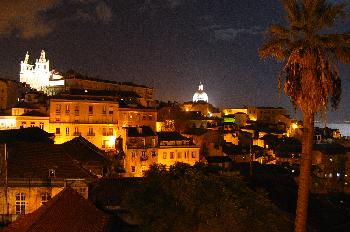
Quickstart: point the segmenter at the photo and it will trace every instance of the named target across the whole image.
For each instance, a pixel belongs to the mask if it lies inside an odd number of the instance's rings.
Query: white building
[[[193,102],[198,102],[203,101],[208,103],[208,95],[204,92],[203,88],[203,84],[201,82],[198,88],[198,89],[193,96]]]
[[[20,78],[20,82],[24,82],[30,85],[30,87],[39,91],[45,91],[47,86],[59,86],[64,85],[64,80],[62,76],[58,74],[55,70],[50,71],[50,67],[49,60],[46,59],[44,50],[42,50],[39,59],[36,59],[35,65],[29,64],[29,55],[27,51],[24,61],[21,61]]]

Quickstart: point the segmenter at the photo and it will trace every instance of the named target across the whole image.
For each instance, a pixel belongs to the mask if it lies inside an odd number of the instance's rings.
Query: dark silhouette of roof
[[[13,108],[22,108],[33,109],[37,109],[39,108],[34,105],[30,103],[21,101],[17,103],[16,104]]]
[[[153,89],[153,88],[142,85],[139,85],[132,82],[120,82],[109,80],[96,78],[85,76],[87,75],[83,75],[73,70],[69,70],[64,74],[64,78],[67,79],[74,79],[87,80],[99,82],[116,84],[128,86],[139,87],[151,89]]]
[[[229,163],[233,161],[227,156],[206,156],[205,158],[209,164],[212,163]]]
[[[87,89],[89,90],[81,89],[69,89],[62,93],[62,94],[75,95],[83,95],[100,96],[104,96],[123,97],[129,97],[140,98],[140,94],[139,96],[137,93],[130,91],[125,91],[107,90],[97,90]]]
[[[150,127],[146,126],[142,126],[140,127],[126,127],[127,132],[127,136],[130,137],[141,137],[152,136],[156,136],[156,135]]]
[[[106,214],[98,209],[89,201],[84,198],[73,189],[68,187],[55,196],[55,197],[32,213],[24,215],[4,229],[4,232],[10,231],[15,232],[69,232],[73,231],[96,232],[101,232],[108,231],[110,217]]]
[[[241,146],[232,144],[233,143],[224,143],[223,148],[223,152],[228,155],[239,155],[243,153],[242,148]]]
[[[0,130],[0,143],[4,143],[23,142],[28,142],[39,143],[37,142],[52,144],[54,143],[53,139],[54,135],[53,133],[49,133],[37,127],[31,127],[29,128],[14,129],[8,130]]]
[[[345,154],[346,152],[346,148],[342,145],[338,143],[332,143],[328,144],[324,143],[325,144],[314,144],[313,149],[313,150],[320,151],[322,152],[330,155],[335,154]]]
[[[32,111],[27,112],[21,115],[22,116],[35,116],[44,117],[48,117],[48,115],[40,112],[36,110],[32,110]]]
[[[88,171],[84,169],[64,151],[60,145],[40,143],[29,143],[21,142],[17,143],[13,143],[8,146],[8,178],[40,178],[42,179],[49,178],[50,169],[54,171],[54,178],[84,178],[86,179],[95,177],[88,172]]]
[[[184,133],[184,134],[193,135],[202,135],[208,132],[208,129],[204,128],[188,128]]]
[[[98,148],[93,144],[80,135],[79,137],[75,137],[75,138],[62,144],[62,146],[65,152],[74,159],[80,162],[85,163],[94,163],[107,164],[110,162],[103,151]]]
[[[157,132],[158,136],[158,140],[161,141],[170,141],[189,140],[189,139],[183,136],[178,132]]]

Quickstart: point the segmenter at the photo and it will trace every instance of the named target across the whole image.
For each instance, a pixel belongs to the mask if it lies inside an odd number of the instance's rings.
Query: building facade
[[[68,141],[78,136],[82,136],[99,148],[105,151],[115,150],[115,145],[116,139],[120,136],[124,138],[126,136],[122,134],[121,125],[119,124],[118,103],[111,101],[91,100],[78,100],[68,99],[52,98],[50,99],[49,126],[49,132],[55,133],[55,143],[60,144]]]

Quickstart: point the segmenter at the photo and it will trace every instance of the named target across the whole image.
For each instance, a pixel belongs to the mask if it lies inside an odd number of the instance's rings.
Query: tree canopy
[[[188,165],[179,163],[167,170],[162,166],[156,165],[151,167],[150,171],[146,175],[142,183],[137,190],[128,193],[124,204],[136,217],[143,231],[154,231],[152,232],[171,231],[219,231],[292,231],[293,224],[288,215],[282,212],[265,197],[264,194],[259,194],[248,188],[241,178],[234,176],[226,176],[220,175],[199,164],[192,167]]]

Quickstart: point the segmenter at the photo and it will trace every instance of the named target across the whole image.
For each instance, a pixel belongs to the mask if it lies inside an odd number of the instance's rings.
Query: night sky
[[[156,88],[156,98],[165,101],[190,101],[200,82],[204,82],[204,89],[209,97],[209,102],[218,107],[240,107],[244,105],[269,106],[282,106],[292,109],[288,99],[283,95],[279,97],[277,89],[277,78],[281,65],[272,60],[261,60],[258,55],[258,48],[262,44],[266,28],[272,23],[284,23],[284,14],[278,0],[98,0],[3,0],[0,6],[0,78],[19,79],[19,64],[29,50],[31,64],[39,57],[41,49],[45,50],[52,68],[62,72],[72,69],[88,76],[119,81],[130,81]],[[341,121],[350,118],[350,90],[350,68],[341,67],[341,74],[343,81],[343,91],[341,104],[337,112],[328,114],[329,121]],[[350,21],[338,26],[340,30],[350,30]]]

